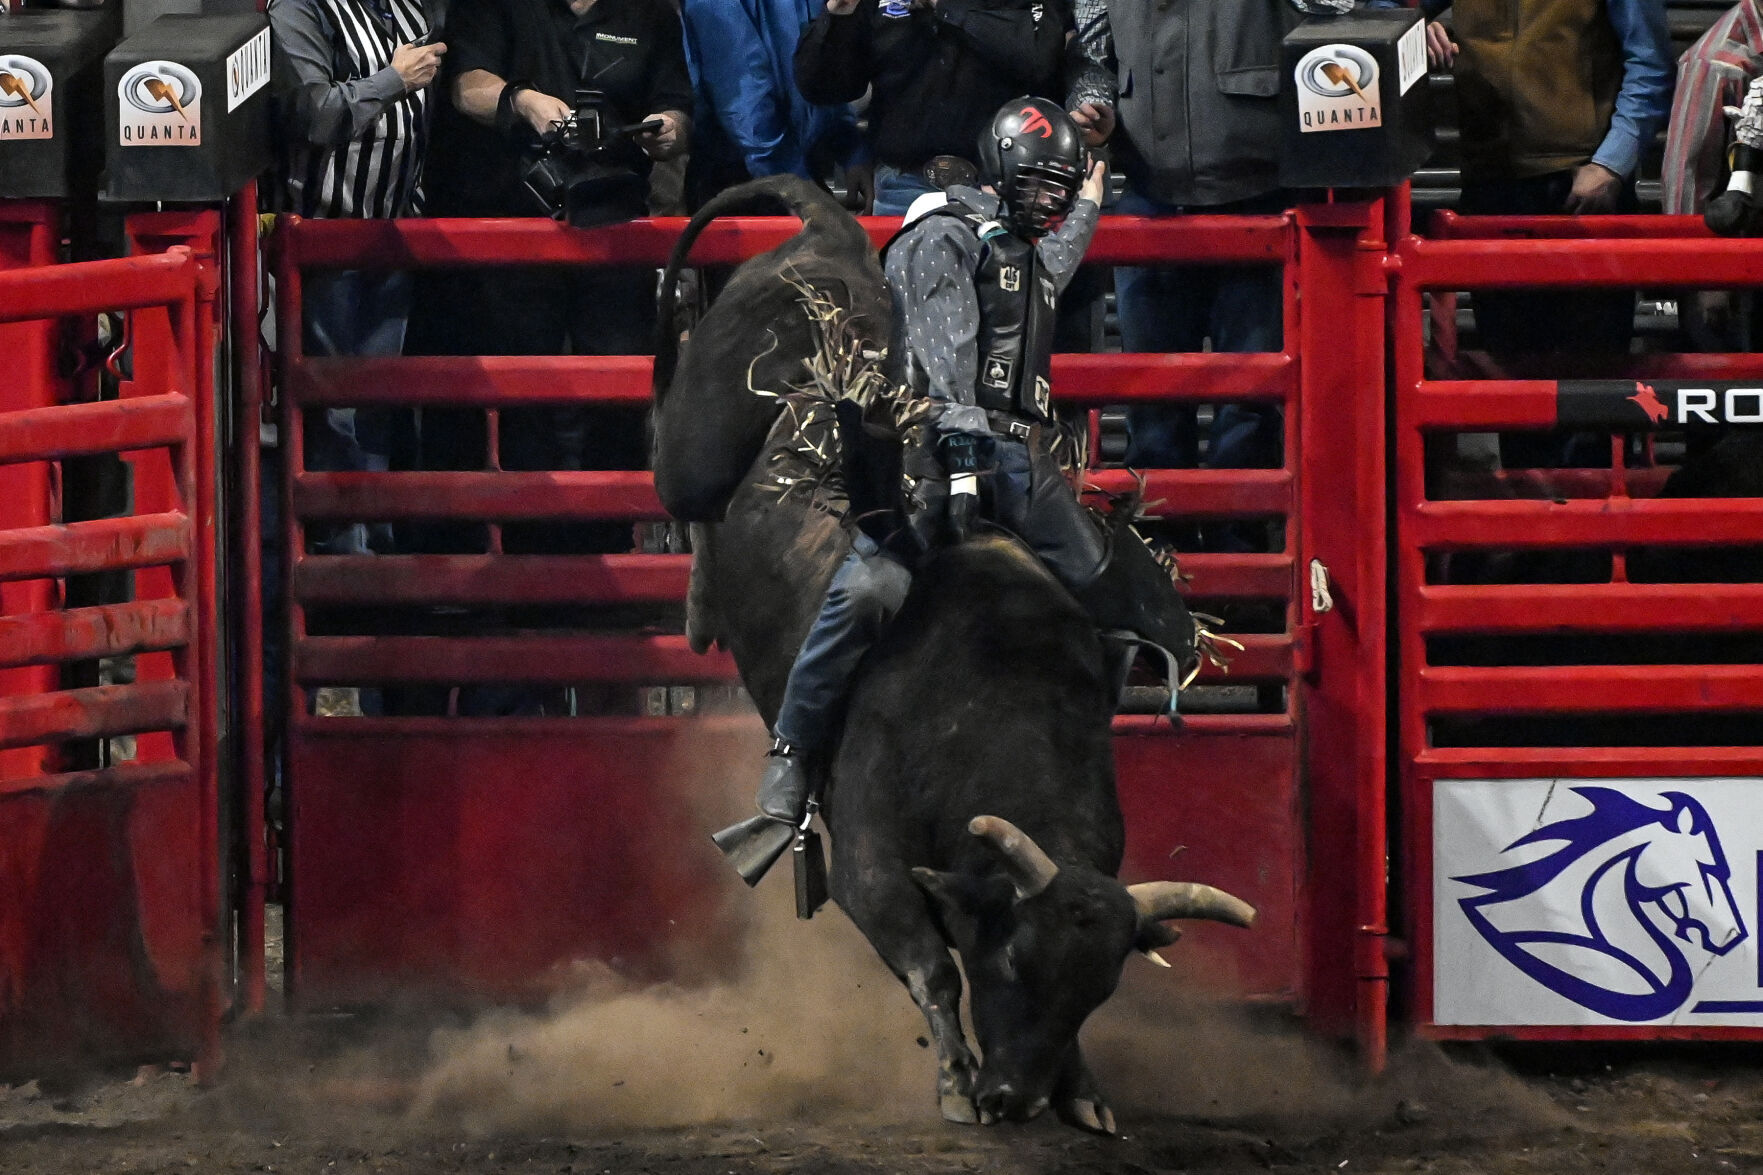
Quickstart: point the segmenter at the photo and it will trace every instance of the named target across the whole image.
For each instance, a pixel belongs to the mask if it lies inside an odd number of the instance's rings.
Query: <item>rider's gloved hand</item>
[[[966,432],[941,433],[937,441],[937,451],[944,469],[952,479],[965,475],[977,475],[990,468],[994,458],[995,441],[989,434]]]
[[[949,496],[946,514],[950,540],[959,543],[969,536],[979,511],[978,475],[992,463],[994,442],[990,435],[967,432],[944,433],[938,438],[937,449],[940,460],[949,477]]]

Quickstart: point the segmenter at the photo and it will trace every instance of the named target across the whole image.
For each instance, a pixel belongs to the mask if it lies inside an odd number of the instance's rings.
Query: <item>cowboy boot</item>
[[[799,825],[805,816],[811,788],[803,751],[780,737],[774,737],[757,795],[757,807],[764,816],[792,825]]]

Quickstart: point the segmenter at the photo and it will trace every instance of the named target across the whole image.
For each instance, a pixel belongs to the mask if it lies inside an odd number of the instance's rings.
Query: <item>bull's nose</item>
[[[1006,1081],[982,1089],[976,1096],[976,1102],[981,1114],[982,1121],[988,1124],[1001,1120],[1028,1121],[1043,1113],[1050,1102],[1046,1096],[1031,1099],[1010,1082]]]

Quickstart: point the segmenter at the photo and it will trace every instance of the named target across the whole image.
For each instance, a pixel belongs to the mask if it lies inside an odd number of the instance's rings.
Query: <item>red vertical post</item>
[[[238,888],[241,1010],[250,1016],[263,1012],[266,996],[264,916],[269,873],[264,807],[265,795],[263,663],[263,621],[260,530],[260,429],[263,369],[259,327],[258,216],[256,186],[253,181],[232,202],[228,232],[229,316],[233,342],[233,376],[237,392],[233,439],[238,480],[231,521],[238,576],[230,611],[237,619],[237,713],[232,727],[239,766],[238,821],[244,883]]]
[[[203,1037],[196,1064],[198,1078],[212,1078],[221,1061],[220,1025],[227,987],[227,960],[223,942],[226,908],[220,832],[221,691],[218,544],[219,451],[216,424],[220,409],[217,386],[217,339],[222,326],[221,261],[225,246],[219,210],[132,214],[125,227],[131,253],[156,253],[179,247],[188,248],[198,261],[195,308],[187,329],[176,328],[178,346],[193,353],[195,385],[190,394],[196,408],[196,449],[192,485],[178,487],[182,507],[194,522],[195,558],[184,565],[192,578],[184,596],[197,602],[193,703],[194,731],[200,775],[199,843],[203,848],[201,884],[207,970],[203,993]],[[145,467],[137,463],[137,479]]]
[[[1302,656],[1310,668],[1302,684],[1311,855],[1308,884],[1308,1003],[1312,1020],[1324,1031],[1354,1034],[1369,1068],[1380,1069],[1385,1060],[1388,969],[1386,958],[1386,605],[1384,333],[1387,292],[1381,199],[1304,206],[1299,209],[1299,420],[1287,431],[1300,461],[1300,583],[1309,585],[1300,604]]]

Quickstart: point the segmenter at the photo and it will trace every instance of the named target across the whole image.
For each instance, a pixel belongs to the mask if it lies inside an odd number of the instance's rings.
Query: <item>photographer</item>
[[[651,129],[609,136],[591,158],[600,180],[594,206],[578,210],[593,224],[643,216],[646,181],[653,161],[672,157],[685,148],[692,94],[678,16],[661,0],[479,0],[455,6],[448,28],[447,88],[455,107],[437,131],[430,206],[442,216],[540,216],[564,211],[544,204],[525,182],[548,137],[566,167],[573,155],[557,132],[590,104],[603,130],[614,131],[650,122]],[[447,281],[424,331],[432,349],[471,354],[642,354],[651,350],[654,321],[654,270],[648,267],[482,268]],[[510,470],[641,468],[644,454],[641,413],[633,409],[550,407],[503,413],[501,465]],[[534,536],[529,527],[510,527],[510,544],[532,550],[627,548],[629,532],[570,539],[553,526]],[[471,449],[461,438],[425,438],[424,447]]]

